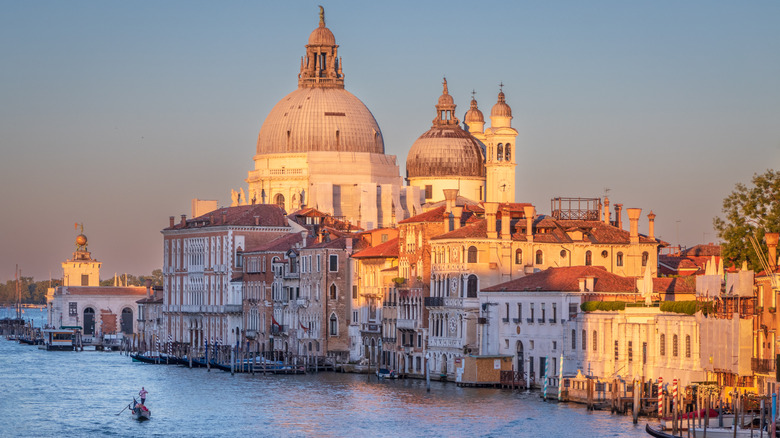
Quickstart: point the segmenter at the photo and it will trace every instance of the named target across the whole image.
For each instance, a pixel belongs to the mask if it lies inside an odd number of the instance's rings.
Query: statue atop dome
[[[302,58],[299,79],[299,88],[309,87],[316,88],[344,88],[344,78],[341,67],[341,60],[338,56],[338,48],[333,33],[326,27],[325,22],[324,8],[319,5],[319,24],[310,35],[306,47],[306,55]]]

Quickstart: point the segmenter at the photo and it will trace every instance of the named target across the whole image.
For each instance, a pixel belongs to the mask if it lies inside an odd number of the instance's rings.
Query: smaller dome
[[[512,112],[510,107],[505,101],[505,94],[501,91],[498,95],[498,100],[496,104],[492,107],[491,112],[491,117],[512,117]]]
[[[443,94],[439,97],[438,101],[438,105],[454,105],[454,100],[452,96],[448,94]]]
[[[336,46],[335,38],[333,34],[323,23],[311,33],[308,40],[308,44],[310,45],[323,46],[321,45],[331,46]]]
[[[464,117],[464,121],[466,124],[477,123],[484,123],[484,117],[482,112],[478,109],[477,105],[477,101],[472,97],[470,109],[466,113]]]

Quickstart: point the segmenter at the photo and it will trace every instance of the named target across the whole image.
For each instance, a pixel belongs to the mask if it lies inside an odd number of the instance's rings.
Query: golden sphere
[[[76,244],[80,246],[85,246],[87,243],[87,238],[85,235],[81,234],[77,236],[76,240]]]

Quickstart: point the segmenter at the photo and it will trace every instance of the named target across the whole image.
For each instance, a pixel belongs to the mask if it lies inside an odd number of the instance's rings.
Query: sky
[[[736,183],[749,183],[753,175],[780,166],[780,2],[774,1],[480,1],[414,2],[316,1],[267,2],[247,1],[0,1],[0,270],[0,281],[13,279],[15,267],[38,280],[62,277],[61,263],[75,251],[74,223],[83,223],[93,257],[103,262],[101,278],[124,273],[142,275],[162,266],[162,234],[170,216],[191,215],[191,199],[217,199],[221,207],[230,205],[230,190],[245,187],[261,125],[273,106],[297,86],[297,74],[309,33],[318,25],[318,4],[323,4],[327,23],[340,47],[346,88],[369,107],[382,129],[387,154],[396,155],[403,175],[408,148],[431,124],[444,75],[462,120],[473,92],[487,117],[502,83],[518,134],[516,202],[532,202],[540,213],[549,214],[552,197],[609,197],[612,202],[643,209],[639,232],[647,233],[647,212],[656,213],[656,235],[672,245],[688,246],[719,241],[711,223]]]

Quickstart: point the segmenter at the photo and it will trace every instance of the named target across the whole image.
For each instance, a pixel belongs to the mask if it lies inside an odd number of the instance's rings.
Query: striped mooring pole
[[[675,379],[673,379],[673,393],[672,395],[673,409],[676,409],[677,407],[678,386],[678,381],[675,377]]]
[[[563,354],[562,356],[561,354],[559,363],[558,394],[558,400],[561,401],[562,399],[563,377]]]
[[[658,417],[662,419],[663,413],[663,378],[659,376],[658,381],[658,393],[657,395],[658,399]]]
[[[544,370],[543,397],[545,401],[547,399],[548,379],[548,368],[549,356],[545,356]]]

